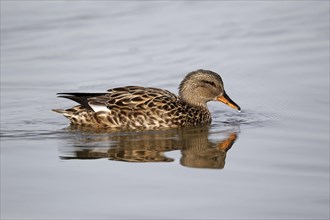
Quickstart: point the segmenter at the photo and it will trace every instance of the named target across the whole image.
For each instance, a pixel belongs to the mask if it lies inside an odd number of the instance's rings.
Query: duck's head
[[[209,101],[218,101],[222,102],[235,109],[240,110],[240,107],[233,101],[230,98],[225,92],[223,82],[221,78],[217,73],[207,70],[198,70],[187,74],[183,80],[180,84],[179,89],[179,93],[180,99],[184,101],[189,104],[194,105],[202,106],[206,107],[206,103]]]

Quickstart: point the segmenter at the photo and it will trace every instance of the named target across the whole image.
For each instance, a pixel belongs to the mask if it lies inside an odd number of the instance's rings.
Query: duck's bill
[[[238,110],[239,111],[242,109],[232,100],[231,99],[224,91],[224,94],[221,96],[217,97],[217,100],[224,103],[225,104],[233,108]]]

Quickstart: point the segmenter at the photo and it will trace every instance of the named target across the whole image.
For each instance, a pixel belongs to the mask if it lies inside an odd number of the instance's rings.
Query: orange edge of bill
[[[232,100],[231,99],[225,92],[223,95],[216,98],[216,100],[217,100],[231,107],[240,111],[242,109]]]

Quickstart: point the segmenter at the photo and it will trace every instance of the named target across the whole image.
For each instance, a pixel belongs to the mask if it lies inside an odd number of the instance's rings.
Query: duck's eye
[[[208,84],[215,87],[215,83],[211,81],[203,80],[202,81],[203,83]]]

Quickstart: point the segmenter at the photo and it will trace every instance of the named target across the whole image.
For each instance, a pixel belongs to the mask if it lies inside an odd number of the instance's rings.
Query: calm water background
[[[213,219],[233,218],[268,219],[329,219],[329,1],[238,1],[176,2],[62,1],[1,1],[1,218],[60,219],[160,218]],[[239,113],[220,103],[209,103],[214,119],[210,128],[199,136],[187,131],[126,132],[114,134],[102,134],[67,129],[67,119],[49,110],[53,108],[65,108],[74,105],[69,100],[57,99],[55,93],[72,91],[101,92],[111,87],[127,85],[141,85],[165,88],[176,93],[178,84],[186,73],[200,68],[209,69],[220,73],[224,80],[227,92],[244,110]],[[127,163],[107,159],[89,160],[77,159],[75,155],[82,149],[106,153],[112,145],[124,149],[128,146],[136,147],[157,144],[167,146],[182,137],[187,142],[178,142],[178,146],[166,150],[165,156],[173,162]],[[231,134],[235,134],[238,138],[226,155],[224,169],[188,168],[183,162],[182,143],[194,144],[193,137],[214,145],[226,139]]]

